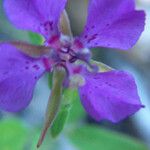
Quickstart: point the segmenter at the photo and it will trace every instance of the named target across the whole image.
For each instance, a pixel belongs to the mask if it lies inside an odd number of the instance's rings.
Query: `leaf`
[[[64,109],[60,110],[60,111],[57,116],[56,119],[55,119],[53,124],[51,128],[51,134],[53,138],[57,137],[61,132],[63,129],[65,125],[66,121],[68,117],[69,111],[69,109],[65,108],[67,109]]]
[[[27,130],[22,124],[19,120],[4,120],[0,122],[0,149],[3,150],[23,150],[23,148],[24,148],[27,141],[27,132],[28,134]]]
[[[66,100],[69,99],[70,99],[70,100],[72,103],[72,107],[71,107],[68,119],[69,124],[70,123],[78,123],[84,116],[85,118],[85,112],[81,104],[80,99],[78,92],[78,90],[76,89],[70,89],[66,91],[64,95],[65,98],[66,96]]]
[[[36,45],[40,45],[43,44],[44,40],[43,37],[38,34],[32,32],[28,32],[30,39],[31,43]]]
[[[66,122],[68,121],[70,123],[74,123],[76,120],[76,123],[78,123],[78,119],[83,117],[84,111],[81,106],[79,97],[77,89],[65,89],[64,93],[61,107],[59,112],[56,118],[53,123],[52,127],[51,128],[51,133],[52,137],[57,137],[62,131],[64,127]]]
[[[73,90],[74,89],[66,89],[65,88],[64,93],[61,106],[60,110],[57,116],[56,115],[56,119],[55,119],[51,128],[51,133],[52,137],[57,137],[63,129],[68,118],[68,116],[70,112],[70,110],[72,106],[72,104],[74,100],[72,96],[73,96],[72,94],[77,91]]]
[[[146,146],[142,143],[141,143],[137,140],[133,138],[126,136],[125,135],[110,131],[111,130],[102,129],[98,127],[94,126],[84,126],[70,131],[69,136],[72,142],[78,149],[79,150],[147,150]]]
[[[52,86],[53,73],[49,73],[51,74],[48,74],[48,85],[51,90]]]
[[[114,70],[114,69],[107,65],[101,62],[95,61],[96,60],[91,60],[91,63],[96,65],[100,68],[99,69],[100,72],[104,72]]]

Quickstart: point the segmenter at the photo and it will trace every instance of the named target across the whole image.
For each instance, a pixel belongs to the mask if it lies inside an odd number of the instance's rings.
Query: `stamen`
[[[74,63],[77,59],[77,58],[78,57],[74,56],[70,59],[69,60],[70,63]]]
[[[77,55],[71,48],[69,54],[74,57],[75,56]]]
[[[69,53],[69,48],[67,46],[66,48],[62,48],[61,47],[60,52],[65,53]]]

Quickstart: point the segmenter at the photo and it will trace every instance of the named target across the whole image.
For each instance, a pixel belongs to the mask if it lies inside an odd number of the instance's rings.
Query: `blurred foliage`
[[[47,137],[43,142],[43,144],[37,149],[40,150],[56,150],[57,144],[57,140],[53,140],[47,133]],[[40,129],[35,129],[37,130],[34,130],[32,137],[33,138],[30,137],[31,140],[29,141],[31,141],[30,144],[27,149],[24,150],[36,150],[37,148],[36,149],[37,142],[39,138],[40,134]]]
[[[0,40],[21,40],[30,42],[29,41],[28,32],[20,30],[19,30],[9,22],[7,16],[6,16],[4,11],[2,2],[4,1],[0,0]]]
[[[0,149],[3,150],[22,150],[24,148],[25,144],[27,141],[28,136],[28,132],[27,130],[19,120],[13,119],[9,119],[11,120],[4,120],[0,122]]]
[[[92,126],[83,125],[81,126],[72,127],[66,129],[64,133],[63,139],[59,138],[55,139],[51,138],[49,134],[47,134],[47,137],[42,145],[39,149],[40,150],[51,150],[53,149],[58,150],[62,150],[61,143],[61,139],[62,141],[69,138],[70,144],[70,145],[76,149],[81,150],[101,150],[99,149],[106,150],[147,150],[146,146],[142,143],[133,138],[114,132],[96,126]],[[32,130],[24,126],[20,120],[12,119],[8,119],[0,122],[0,134],[1,132],[0,141],[0,149],[3,150],[34,150],[36,149],[36,145],[40,134],[40,130],[36,128]]]
[[[69,136],[71,140],[74,144],[79,150],[147,150],[147,149],[144,144],[130,137],[117,133],[107,130],[94,126],[85,126],[77,128],[76,128],[70,132]]]
[[[66,101],[68,99],[69,101],[69,98],[72,103],[72,106],[70,112],[68,120],[68,123],[77,123],[85,118],[85,112],[81,104],[79,94],[77,89],[70,89],[69,91],[68,89],[64,95],[66,97]]]

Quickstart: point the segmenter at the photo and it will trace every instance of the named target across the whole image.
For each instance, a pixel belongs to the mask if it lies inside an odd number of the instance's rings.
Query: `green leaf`
[[[51,74],[48,74],[48,85],[51,90],[52,86],[53,73],[49,73]]]
[[[73,96],[74,92],[76,92],[75,90],[71,89],[66,89],[65,88],[64,93],[61,106],[60,110],[58,114],[55,119],[51,128],[51,133],[52,137],[56,137],[60,134],[63,129],[68,118],[68,116],[70,112],[70,110],[72,106],[72,104],[74,100],[72,96]]]
[[[69,111],[68,109],[62,109],[58,114],[55,120],[54,121],[54,122],[51,128],[51,134],[53,138],[57,137],[61,132],[63,129],[65,125],[66,121],[68,117]]]
[[[95,61],[96,60],[91,60],[91,63],[96,65],[100,68],[99,69],[100,72],[104,72],[114,70],[114,69],[107,65],[101,62]]]
[[[37,45],[41,45],[43,43],[44,39],[42,38],[43,37],[38,34],[31,32],[28,33],[30,38],[31,43]]]
[[[70,131],[70,132],[69,136],[72,142],[78,149],[79,150],[147,150],[146,146],[142,143],[141,143],[137,140],[133,138],[126,136],[125,135],[110,131],[111,130],[102,129],[98,127],[94,126],[84,126]]]
[[[4,120],[0,122],[0,149],[3,150],[23,150],[23,148],[24,148],[27,141],[27,132],[28,134],[27,130],[22,124],[19,120]]]
[[[80,103],[79,95],[78,94],[78,90],[76,89],[66,89],[65,88],[63,97],[62,102],[62,104],[59,112],[51,128],[51,133],[52,137],[56,137],[60,134],[64,127],[66,122],[67,122],[67,119],[69,123],[74,123],[74,122],[78,123],[77,119],[78,120],[81,119],[84,115],[84,111]],[[69,121],[68,119],[69,117]]]
[[[70,89],[66,91],[64,95],[65,98],[66,96],[66,100],[69,99],[70,99],[70,100],[72,103],[72,107],[71,107],[68,119],[69,124],[70,123],[77,123],[82,119],[85,117],[85,112],[81,104],[80,99],[78,92],[78,90],[76,89]]]

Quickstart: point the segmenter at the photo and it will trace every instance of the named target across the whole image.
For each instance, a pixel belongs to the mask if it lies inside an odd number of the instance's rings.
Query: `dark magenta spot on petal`
[[[81,40],[75,39],[74,43],[76,47],[80,49],[84,47],[82,43],[79,41]]]
[[[113,86],[111,83],[107,82],[104,83],[107,84],[109,86]]]
[[[90,28],[94,29],[96,27],[94,25]]]
[[[80,68],[82,67],[76,67],[73,71],[74,74],[80,73],[82,69]]]
[[[51,21],[47,21],[43,24],[40,25],[43,26],[44,30],[48,33],[51,29],[52,32],[53,28],[53,22]]]
[[[27,66],[24,68],[27,70],[30,68]]]
[[[88,40],[88,44],[89,43],[97,38],[98,34],[96,34],[92,35]]]
[[[49,61],[49,59],[48,58],[44,58],[42,59],[43,63],[43,64],[46,70],[49,71],[51,67]]]
[[[89,35],[85,35],[84,38],[86,39],[88,36]]]
[[[39,70],[41,68],[39,66],[35,64],[36,65],[31,66],[36,70]]]
[[[89,29],[90,28],[86,27],[86,30],[89,31]]]
[[[24,63],[28,64],[31,62],[27,61]]]
[[[95,86],[95,89],[98,89],[98,86]]]
[[[3,72],[3,75],[5,75],[9,73],[10,72],[7,71]]]

